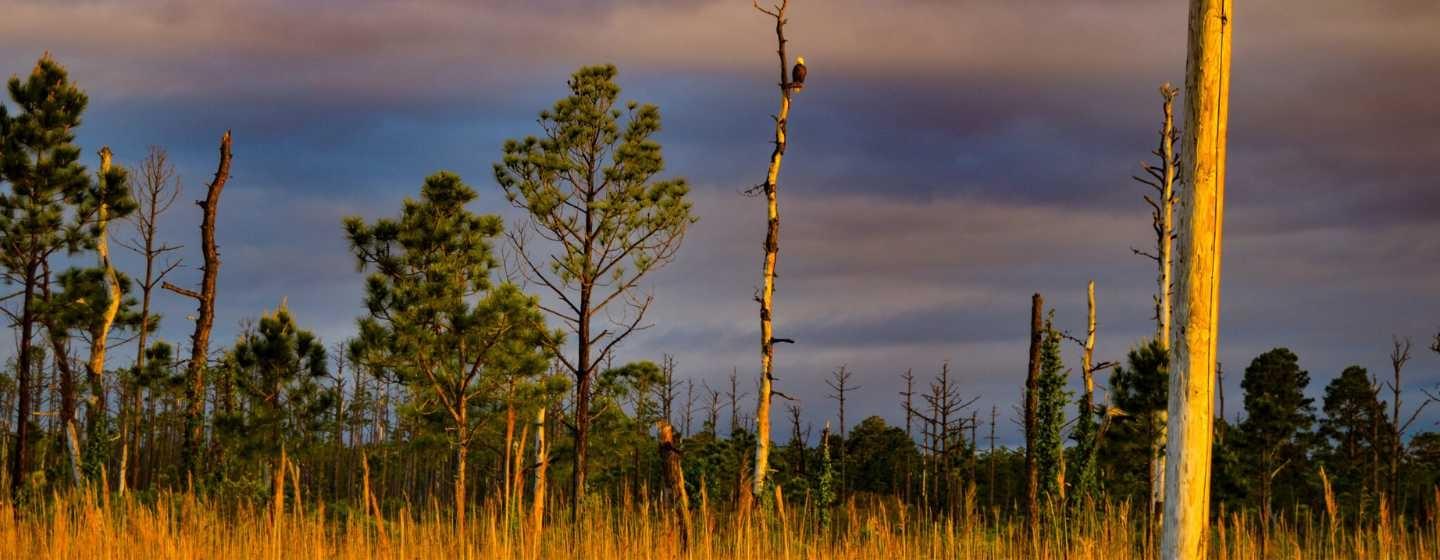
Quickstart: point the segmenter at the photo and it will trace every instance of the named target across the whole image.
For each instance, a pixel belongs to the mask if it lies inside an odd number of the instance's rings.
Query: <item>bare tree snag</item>
[[[95,331],[87,366],[91,392],[87,408],[87,422],[92,438],[100,434],[98,426],[105,418],[106,403],[104,381],[104,366],[109,334],[119,310],[122,296],[118,275],[110,260],[108,224],[110,211],[106,196],[101,196],[99,205],[96,211],[95,225],[98,230],[96,249],[100,267],[103,271],[105,287],[108,297],[107,303]],[[111,180],[112,152],[108,147],[102,147],[99,153],[101,159],[100,178],[102,184]]]
[[[1185,93],[1186,117],[1183,145],[1186,187],[1182,194],[1177,231],[1178,265],[1175,290],[1179,296],[1174,311],[1177,328],[1172,337],[1169,385],[1164,512],[1161,557],[1175,559],[1205,558],[1208,519],[1218,325],[1232,28],[1232,0],[1191,0]]]
[[[1392,396],[1392,425],[1394,432],[1389,455],[1389,485],[1388,494],[1392,510],[1397,506],[1395,501],[1399,494],[1399,472],[1400,460],[1404,452],[1402,440],[1404,434],[1416,420],[1424,409],[1435,400],[1432,395],[1426,394],[1429,398],[1421,403],[1405,421],[1401,421],[1402,401],[1402,370],[1411,358],[1411,340],[1394,337],[1390,356],[1393,372],[1393,382],[1388,383]],[[1440,353],[1440,336],[1437,336],[1435,351]]]
[[[689,533],[692,526],[687,492],[685,486],[684,476],[677,439],[673,428],[668,420],[661,420],[658,425],[659,443],[659,451],[662,461],[667,489],[670,493],[676,512],[681,550],[688,549]]]
[[[1096,313],[1095,284],[1093,280],[1087,284],[1087,301],[1088,305],[1087,324],[1087,335],[1083,344],[1082,361],[1082,372],[1084,388],[1082,399],[1084,410],[1093,410],[1094,378],[1094,365],[1093,358],[1096,335]]]
[[[1032,544],[1038,536],[1038,527],[1039,505],[1038,501],[1039,487],[1038,467],[1035,454],[1036,413],[1039,405],[1038,390],[1038,381],[1040,372],[1042,342],[1045,330],[1042,314],[1044,304],[1042,295],[1036,293],[1032,297],[1029,358],[1024,407],[1026,491],[1026,519],[1027,535]]]
[[[230,131],[226,131],[220,140],[218,165],[213,179],[208,186],[206,199],[197,202],[203,213],[201,228],[203,260],[201,292],[196,292],[167,283],[161,284],[165,289],[198,300],[198,312],[191,347],[191,354],[186,373],[186,417],[183,453],[187,473],[192,477],[197,474],[204,431],[203,421],[205,390],[205,369],[207,364],[209,340],[214,320],[216,282],[221,264],[215,240],[215,225],[220,197],[230,174],[232,140]]]
[[[530,525],[531,545],[534,550],[534,557],[538,558],[543,531],[543,520],[546,503],[546,476],[548,467],[549,453],[545,430],[546,407],[542,406],[537,409],[535,424],[536,442],[536,462]]]
[[[169,209],[183,190],[165,150],[152,146],[141,167],[141,181],[131,183],[133,197],[140,206],[129,218],[138,237],[129,241],[119,240],[120,245],[141,256],[145,261],[144,277],[139,286],[141,293],[140,324],[134,370],[139,371],[145,367],[145,352],[153,325],[151,314],[152,295],[167,275],[181,265],[179,258],[157,267],[157,258],[181,247],[157,242],[158,218]],[[124,393],[125,404],[122,422],[122,464],[119,488],[123,497],[130,478],[138,477],[138,468],[133,474],[127,466],[139,467],[141,424],[139,420],[141,407],[139,389],[131,384]],[[130,454],[135,454],[135,463],[130,463]]]
[[[760,187],[767,199],[768,222],[763,267],[763,284],[759,296],[761,328],[761,370],[756,418],[756,450],[752,494],[758,496],[762,494],[769,469],[768,461],[771,444],[771,402],[773,390],[773,346],[777,341],[773,335],[773,300],[778,252],[779,216],[777,197],[777,181],[787,144],[787,128],[792,92],[796,90],[787,71],[786,41],[784,34],[789,0],[783,0],[771,9],[761,8],[756,0],[752,3],[756,9],[774,19],[778,44],[780,104],[779,112],[775,117],[775,132],[774,145],[765,181]]]
[[[1159,145],[1151,153],[1159,159],[1160,165],[1141,164],[1146,177],[1136,176],[1132,178],[1155,189],[1156,199],[1147,195],[1143,198],[1152,210],[1152,223],[1156,239],[1155,254],[1133,249],[1136,254],[1153,260],[1158,268],[1155,302],[1156,337],[1162,348],[1168,352],[1170,347],[1173,284],[1172,275],[1173,266],[1174,210],[1176,199],[1174,185],[1178,175],[1179,160],[1173,148],[1180,135],[1174,126],[1174,101],[1179,91],[1167,82],[1158,88],[1162,99],[1162,124],[1159,134]],[[1165,443],[1166,411],[1155,411],[1152,421],[1162,427],[1151,449],[1150,512],[1158,518],[1163,500],[1165,460],[1161,453]]]

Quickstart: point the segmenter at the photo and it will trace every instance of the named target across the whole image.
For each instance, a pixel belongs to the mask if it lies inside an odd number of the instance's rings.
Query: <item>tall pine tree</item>
[[[574,502],[577,515],[583,510],[597,365],[607,363],[615,347],[640,328],[652,299],[634,294],[644,276],[673,259],[693,218],[684,179],[659,180],[657,176],[665,167],[660,144],[652,138],[662,125],[658,107],[630,102],[620,110],[614,65],[582,67],[569,80],[570,95],[539,115],[543,136],[505,142],[502,161],[494,166],[495,177],[511,203],[528,214],[527,229],[510,234],[524,276],[552,292],[560,305],[543,308],[576,334],[573,359],[556,350],[561,363],[575,377],[574,460]],[[613,325],[597,331],[591,327],[596,315],[612,317]],[[528,233],[547,241],[549,248],[529,243]]]
[[[113,190],[106,188],[96,191],[84,167],[79,163],[80,149],[75,143],[75,133],[89,98],[69,80],[67,71],[47,53],[41,57],[28,77],[11,77],[6,86],[16,111],[13,115],[0,104],[0,179],[10,185],[8,192],[0,191],[0,266],[7,284],[20,286],[17,296],[21,308],[17,321],[20,331],[16,369],[18,373],[16,443],[9,464],[12,496],[20,496],[30,473],[31,446],[35,438],[32,425],[33,374],[36,369],[36,326],[43,324],[42,309],[50,259],[61,252],[73,253],[93,249],[99,234],[92,219],[100,205]]]

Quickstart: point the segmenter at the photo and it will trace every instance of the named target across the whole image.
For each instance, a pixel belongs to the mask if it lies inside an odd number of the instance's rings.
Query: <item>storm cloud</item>
[[[681,374],[716,385],[734,368],[750,379],[758,361],[756,308],[765,209],[739,193],[762,180],[778,70],[772,26],[742,1],[507,0],[503,1],[0,1],[0,73],[24,73],[48,49],[93,98],[79,138],[89,152],[108,143],[123,162],[138,162],[149,144],[168,147],[194,199],[212,170],[219,133],[235,130],[235,174],[222,202],[219,237],[224,261],[215,341],[229,341],[237,324],[286,298],[299,320],[333,343],[348,336],[361,309],[361,282],[338,226],[342,215],[390,216],[433,170],[455,170],[482,193],[474,209],[513,217],[490,174],[504,139],[536,133],[535,114],[563,95],[567,74],[582,64],[615,62],[625,96],[661,106],[669,174],[690,179],[699,218],[676,262],[653,278],[652,326],[626,343],[624,360],[676,355]],[[1186,9],[1181,1],[796,1],[791,9],[791,53],[805,55],[812,74],[791,115],[791,143],[781,178],[782,238],[776,312],[778,334],[799,341],[778,351],[779,388],[801,400],[810,423],[834,416],[821,381],[835,366],[849,365],[861,386],[851,418],[877,413],[898,421],[898,374],[911,368],[923,379],[948,362],[968,393],[1008,414],[1023,384],[1029,294],[1044,293],[1062,329],[1083,328],[1085,282],[1098,283],[1101,360],[1115,360],[1152,330],[1153,265],[1130,251],[1152,243],[1142,186],[1129,179],[1156,143],[1161,82],[1183,82]],[[1392,333],[1426,342],[1440,324],[1440,104],[1439,4],[1423,1],[1271,0],[1237,6],[1221,347],[1231,402],[1239,402],[1239,373],[1254,355],[1275,346],[1290,346],[1313,375],[1312,394],[1351,363],[1384,371]],[[197,264],[195,207],[177,206],[163,230]],[[181,342],[189,330],[189,302],[163,296],[163,337]],[[1408,374],[1413,386],[1440,384],[1440,355],[1413,360]],[[1000,437],[1016,442],[1016,425],[1001,419]],[[190,283],[199,273],[187,268],[174,280]],[[1439,413],[1416,424],[1433,430]]]

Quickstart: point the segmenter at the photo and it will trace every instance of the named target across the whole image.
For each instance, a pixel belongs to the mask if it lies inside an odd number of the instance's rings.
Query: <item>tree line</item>
[[[0,307],[12,325],[19,352],[0,372],[0,454],[13,501],[81,485],[151,495],[162,489],[189,489],[226,498],[264,500],[286,475],[310,495],[345,509],[447,501],[463,527],[466,511],[481,500],[539,496],[536,516],[561,496],[574,516],[595,500],[654,496],[729,505],[746,512],[779,487],[792,499],[833,506],[853,497],[890,496],[935,513],[1034,517],[1042,504],[1081,507],[1104,499],[1142,504],[1152,520],[1159,515],[1167,439],[1173,210],[1179,176],[1173,106],[1177,90],[1163,86],[1158,163],[1144,167],[1157,247],[1134,251],[1157,262],[1156,332],[1115,362],[1096,361],[1096,286],[1089,284],[1085,333],[1065,333],[1037,293],[1031,311],[1031,353],[1022,403],[990,403],[987,411],[943,363],[932,374],[862,372],[874,388],[899,383],[898,427],[875,415],[849,425],[845,405],[861,387],[843,364],[828,379],[837,422],[819,429],[802,421],[804,408],[829,409],[828,404],[785,402],[788,443],[771,445],[774,354],[771,310],[779,227],[777,185],[794,85],[787,79],[783,9],[777,12],[782,103],[767,181],[757,188],[769,203],[761,315],[762,371],[754,383],[736,369],[719,388],[687,377],[674,357],[616,364],[619,345],[644,328],[653,299],[644,289],[647,276],[675,259],[694,216],[684,179],[665,175],[658,107],[621,100],[615,66],[582,67],[566,82],[570,93],[539,114],[538,132],[497,146],[493,190],[524,215],[516,227],[473,209],[482,192],[455,173],[437,171],[389,218],[348,217],[338,227],[366,284],[354,338],[326,343],[296,321],[284,301],[241,323],[236,339],[210,348],[221,263],[214,232],[232,160],[230,133],[221,138],[217,168],[201,201],[199,290],[168,281],[184,270],[176,247],[158,236],[183,188],[163,148],[153,148],[130,169],[103,147],[98,174],[83,167],[75,135],[88,100],[57,61],[45,54],[27,77],[8,81],[9,105],[0,108],[0,242],[5,290]],[[1311,379],[1292,351],[1280,347],[1255,357],[1242,373],[1242,413],[1228,419],[1219,394],[1213,432],[1212,500],[1226,511],[1253,510],[1265,520],[1315,509],[1332,493],[1346,519],[1361,519],[1384,509],[1422,519],[1440,477],[1440,432],[1410,430],[1435,393],[1405,406],[1403,370],[1413,357],[1410,340],[1396,338],[1386,379],[1353,365],[1325,386],[1320,404],[1305,396]],[[188,348],[160,339],[155,297],[190,297],[198,306]],[[1018,414],[1024,426],[1024,447],[996,446],[996,427]],[[110,240],[144,260],[141,270],[119,271],[112,261]],[[1073,343],[1080,352],[1081,393],[1073,393],[1063,348]],[[1101,397],[1096,377],[1109,369],[1108,390]],[[113,358],[120,346],[134,352],[128,364]]]

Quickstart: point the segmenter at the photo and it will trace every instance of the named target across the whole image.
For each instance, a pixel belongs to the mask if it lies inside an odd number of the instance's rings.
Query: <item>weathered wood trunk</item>
[[[1209,517],[1209,493],[1220,280],[1232,25],[1232,0],[1191,0],[1185,94],[1186,112],[1183,151],[1187,188],[1183,190],[1178,225],[1177,248],[1180,255],[1176,278],[1177,303],[1174,310],[1177,329],[1172,335],[1165,498],[1161,554],[1165,558],[1203,558],[1206,553],[1206,533]]]
[[[1167,83],[1161,86],[1160,92],[1163,99],[1163,123],[1161,131],[1161,142],[1158,151],[1162,160],[1160,183],[1160,209],[1158,213],[1157,258],[1159,270],[1157,300],[1157,338],[1162,348],[1168,352],[1171,346],[1173,274],[1174,206],[1175,201],[1174,186],[1177,173],[1174,149],[1175,132],[1174,127],[1174,99],[1178,92]],[[1168,420],[1166,411],[1158,411],[1156,420],[1161,430],[1152,445],[1151,453],[1153,457],[1151,507],[1156,517],[1162,509],[1164,496],[1161,491],[1165,486],[1166,461],[1162,450],[1165,446]]]
[[[548,448],[545,429],[546,408],[542,405],[537,412],[535,423],[536,441],[536,461],[530,527],[531,546],[535,552],[534,556],[538,557],[539,546],[543,535],[543,520],[546,503],[546,477],[548,465]]]
[[[231,161],[231,133],[227,130],[222,137],[219,148],[220,158],[213,180],[208,186],[206,199],[197,203],[202,209],[201,231],[203,262],[201,291],[197,293],[168,283],[163,284],[164,288],[197,300],[198,310],[186,375],[186,422],[183,454],[187,472],[192,478],[199,469],[204,431],[205,370],[207,365],[209,340],[214,320],[216,284],[221,263],[215,241],[216,218],[220,196],[228,180]]]
[[[777,181],[787,144],[787,127],[793,89],[787,70],[786,40],[784,34],[788,1],[783,1],[774,12],[760,10],[775,18],[779,63],[780,108],[775,118],[775,139],[765,182],[761,187],[767,201],[767,232],[764,249],[762,290],[759,295],[761,330],[761,371],[757,401],[756,426],[756,448],[753,480],[750,495],[762,496],[769,469],[768,461],[771,444],[771,404],[773,392],[773,358],[774,352],[773,307],[780,218],[778,208]]]
[[[1041,363],[1041,351],[1044,326],[1042,317],[1044,304],[1042,296],[1036,292],[1032,297],[1029,358],[1024,411],[1026,449],[1025,454],[1026,484],[1026,510],[1027,534],[1032,542],[1038,537],[1039,505],[1039,484],[1038,467],[1035,455],[1035,433],[1037,428],[1036,415],[1039,404],[1038,385]]]
[[[1093,375],[1093,357],[1096,340],[1096,306],[1094,281],[1090,281],[1087,286],[1087,335],[1084,343],[1082,357],[1082,372],[1084,388],[1084,393],[1082,397],[1085,409],[1090,410],[1093,405],[1094,384]]]
[[[118,275],[111,262],[108,237],[109,209],[103,198],[96,212],[96,225],[98,232],[96,249],[100,267],[103,272],[108,300],[93,334],[90,354],[87,366],[90,389],[86,423],[89,438],[108,438],[102,425],[106,420],[106,395],[104,381],[104,370],[109,334],[119,310],[122,296]],[[103,186],[111,180],[112,152],[107,146],[98,151],[101,159],[100,179]]]
[[[673,428],[668,421],[661,420],[658,427],[659,437],[659,451],[663,465],[667,488],[676,513],[681,550],[688,548],[689,534],[692,527],[687,490],[686,489],[678,442]]]

